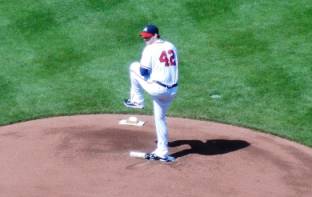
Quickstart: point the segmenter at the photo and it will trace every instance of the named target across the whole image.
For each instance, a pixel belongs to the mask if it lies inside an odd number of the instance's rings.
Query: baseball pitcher
[[[145,43],[145,48],[143,49],[140,62],[135,62],[131,63],[129,68],[131,88],[130,89],[130,98],[124,100],[124,106],[131,108],[144,109],[144,90],[150,95],[153,101],[153,110],[156,129],[157,141],[157,147],[153,152],[146,154],[145,159],[152,160],[158,160],[168,162],[174,161],[176,159],[169,155],[168,144],[168,130],[166,120],[166,114],[168,109],[176,95],[178,87],[178,56],[176,48],[172,43],[161,39],[157,26],[150,24],[146,26],[140,34]]]

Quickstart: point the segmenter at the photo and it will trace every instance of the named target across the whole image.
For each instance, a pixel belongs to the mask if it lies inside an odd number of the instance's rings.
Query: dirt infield
[[[133,150],[144,151],[152,151],[155,147],[155,136],[153,119],[149,116],[138,116],[140,120],[146,121],[145,127],[118,125],[118,121],[130,115],[78,115],[80,116],[59,117],[37,120],[0,127],[0,196],[11,197],[118,197],[157,197],[161,196],[180,197],[219,197],[224,196],[255,197],[259,196],[290,197],[312,196],[312,149],[303,146],[277,137],[234,126],[204,121],[200,121],[177,118],[168,118],[170,140],[170,152],[177,158],[176,162],[169,164],[153,161],[147,161],[129,157],[129,151]]]

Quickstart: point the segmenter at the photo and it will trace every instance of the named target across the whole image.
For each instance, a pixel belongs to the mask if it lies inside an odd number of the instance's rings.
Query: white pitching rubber
[[[129,155],[131,156],[129,157],[143,158],[145,158],[146,154],[145,152],[131,151],[130,151]]]

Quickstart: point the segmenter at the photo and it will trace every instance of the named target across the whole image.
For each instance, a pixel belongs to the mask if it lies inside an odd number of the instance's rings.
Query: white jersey
[[[153,81],[157,81],[169,86],[176,84],[178,81],[178,58],[177,51],[174,45],[170,42],[159,39],[153,43],[149,45],[145,46],[144,50],[143,50],[140,62],[141,67],[148,69],[151,71],[149,79]]]

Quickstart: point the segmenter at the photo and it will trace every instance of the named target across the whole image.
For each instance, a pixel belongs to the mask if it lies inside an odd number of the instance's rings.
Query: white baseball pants
[[[166,114],[169,107],[176,95],[177,87],[171,88],[169,89],[158,84],[154,82],[144,78],[140,73],[140,62],[133,62],[130,66],[129,70],[130,74],[130,84],[131,82],[130,96],[131,102],[134,102],[144,104],[144,90],[152,97],[153,103],[153,109],[155,125],[156,129],[157,141],[157,148],[153,151],[156,155],[160,157],[164,157],[169,154],[168,145],[168,132],[166,120]]]

